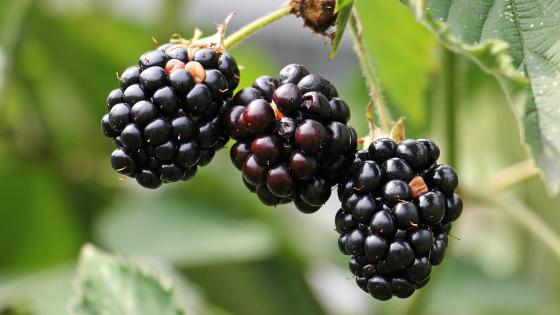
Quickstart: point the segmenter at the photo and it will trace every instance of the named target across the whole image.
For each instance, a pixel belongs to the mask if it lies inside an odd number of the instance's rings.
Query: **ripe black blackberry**
[[[291,202],[302,212],[309,213],[316,211],[329,199],[332,186],[336,185],[344,165],[351,162],[357,145],[357,138],[354,129],[346,125],[350,116],[348,105],[340,98],[331,82],[316,74],[311,74],[302,65],[290,64],[280,70],[279,79],[268,76],[262,76],[256,79],[252,87],[240,90],[234,97],[226,114],[225,123],[231,137],[237,140],[230,152],[233,164],[242,171],[244,184],[266,205],[274,205]]]
[[[139,59],[138,65],[130,66],[119,75],[120,87],[110,92],[106,102],[108,113],[102,117],[102,130],[105,136],[113,139],[116,147],[111,156],[111,163],[114,170],[123,175],[135,178],[140,185],[149,188],[157,188],[163,183],[190,179],[195,173],[198,166],[203,166],[209,163],[217,150],[223,147],[229,138],[223,127],[222,118],[226,103],[239,83],[239,72],[235,59],[218,44],[184,40],[175,38],[171,42],[143,54]]]
[[[349,267],[361,289],[380,300],[386,300],[392,297],[406,298],[429,281],[432,266],[440,264],[444,257],[452,222],[460,216],[463,206],[461,198],[455,193],[458,183],[457,175],[450,166],[436,163],[440,153],[438,146],[430,140],[424,139],[415,140],[407,139],[397,143],[390,139],[379,139],[369,145],[368,151],[361,150],[357,151],[352,162],[338,188],[338,195],[343,207],[337,212],[335,220],[336,230],[340,235],[338,240],[340,252],[351,256]]]

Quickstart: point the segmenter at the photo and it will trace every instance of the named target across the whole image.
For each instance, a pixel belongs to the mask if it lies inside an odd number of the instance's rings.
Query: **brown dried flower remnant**
[[[337,14],[334,12],[336,3],[336,0],[292,0],[290,4],[291,9],[291,13],[304,19],[304,26],[311,28],[314,32],[328,36],[332,36],[332,33],[327,31],[336,23]]]
[[[412,193],[413,198],[417,198],[424,193],[428,191],[428,188],[424,180],[421,176],[416,176],[410,181],[409,186],[411,187]]]

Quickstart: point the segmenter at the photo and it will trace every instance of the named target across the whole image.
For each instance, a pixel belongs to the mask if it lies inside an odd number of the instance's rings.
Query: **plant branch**
[[[231,35],[226,38],[224,42],[224,47],[227,49],[231,48],[246,38],[262,28],[272,23],[289,14],[291,7],[287,6],[280,9],[258,19],[254,21],[243,27]]]
[[[441,82],[439,85],[441,96],[441,103],[445,116],[444,130],[447,154],[447,160],[449,164],[454,165],[457,150],[456,143],[456,110],[457,90],[462,87],[456,86],[457,66],[455,55],[447,50],[443,50],[443,63],[441,75]],[[416,292],[407,303],[403,303],[403,306],[397,310],[394,314],[403,315],[413,315],[424,314],[428,305],[430,300],[430,295],[432,291],[442,279],[445,272],[449,267],[449,264],[444,264],[438,267],[438,273],[433,273],[431,277],[429,287],[424,288]]]
[[[437,273],[433,273],[430,279],[429,286],[417,291],[406,301],[400,305],[397,306],[390,314],[399,315],[416,315],[423,314],[429,301],[429,294],[431,293],[432,289],[431,289],[434,284],[434,277],[437,275],[439,279],[439,268]]]
[[[443,100],[444,104],[445,120],[444,129],[445,127],[445,138],[447,163],[457,168],[456,161],[457,153],[456,140],[457,134],[456,130],[457,122],[456,116],[457,96],[456,75],[457,65],[457,61],[454,53],[449,50],[444,48],[443,57],[443,91],[444,95]]]
[[[513,186],[518,183],[538,175],[539,171],[535,166],[533,160],[528,159],[510,166],[497,173],[493,179],[488,186],[488,190],[494,192],[498,192],[503,191]]]
[[[473,188],[469,188],[462,186],[461,190],[465,196],[486,203],[502,210],[510,214],[512,218],[516,220],[518,224],[534,235],[536,237],[541,240],[543,244],[547,246],[556,256],[560,261],[560,237],[557,232],[553,230],[550,226],[531,210],[519,201],[513,198],[507,198],[498,194],[479,191]]]
[[[3,94],[7,83],[7,78],[12,70],[17,51],[21,42],[24,31],[24,25],[27,20],[32,7],[36,0],[22,0],[14,4],[11,11],[5,16],[7,17],[4,23],[0,27],[0,108],[5,98]]]
[[[382,92],[381,85],[367,49],[364,44],[362,38],[362,25],[357,12],[354,7],[350,20],[350,29],[354,45],[354,49],[360,62],[362,72],[368,87],[370,97],[374,104],[376,111],[377,117],[385,134],[389,134],[393,123],[389,112],[382,96]]]

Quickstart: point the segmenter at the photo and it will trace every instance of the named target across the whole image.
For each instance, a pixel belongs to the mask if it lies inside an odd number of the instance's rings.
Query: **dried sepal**
[[[304,26],[311,28],[314,32],[331,37],[333,36],[333,32],[329,32],[329,29],[334,26],[337,18],[337,13],[335,12],[336,0],[291,0],[290,5],[291,9],[290,13],[302,18],[304,21]]]
[[[413,198],[417,198],[428,191],[428,188],[424,180],[421,176],[415,176],[409,183],[410,188],[411,186],[412,196]]]

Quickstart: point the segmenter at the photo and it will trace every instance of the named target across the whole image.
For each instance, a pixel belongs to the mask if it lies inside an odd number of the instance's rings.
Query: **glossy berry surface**
[[[436,163],[440,153],[438,146],[433,141],[426,139],[413,140],[407,139],[397,143],[390,139],[378,139],[369,145],[368,150],[357,151],[338,186],[338,195],[342,206],[335,216],[335,227],[339,235],[339,248],[342,253],[350,256],[349,267],[355,278],[358,287],[378,300],[387,300],[393,297],[406,298],[428,283],[433,266],[442,263],[449,241],[448,236],[453,221],[458,220],[463,208],[463,202],[455,192],[458,184],[457,174],[450,166]]]
[[[188,48],[184,46],[168,43],[145,53],[139,58],[138,63],[125,69],[119,76],[119,88],[110,92],[106,100],[107,114],[103,116],[101,123],[102,133],[117,145],[111,156],[111,164],[113,169],[120,174],[134,178],[141,185],[147,188],[158,188],[161,184],[192,178],[196,172],[197,167],[207,165],[212,159],[216,150],[222,148],[229,139],[222,122],[222,118],[233,93],[239,82],[239,71],[235,59],[223,50],[211,48]]]
[[[234,96],[225,115],[224,123],[231,137],[237,140],[230,150],[230,157],[236,168],[241,169],[244,182],[249,189],[257,194],[260,200],[267,205],[276,205],[291,202],[303,213],[316,212],[330,197],[332,188],[338,181],[346,165],[351,163],[357,144],[356,131],[347,125],[350,114],[348,105],[337,96],[336,90],[331,82],[319,75],[311,74],[303,65],[289,64],[281,70],[278,78],[267,76],[259,76],[251,86],[239,91]]]

